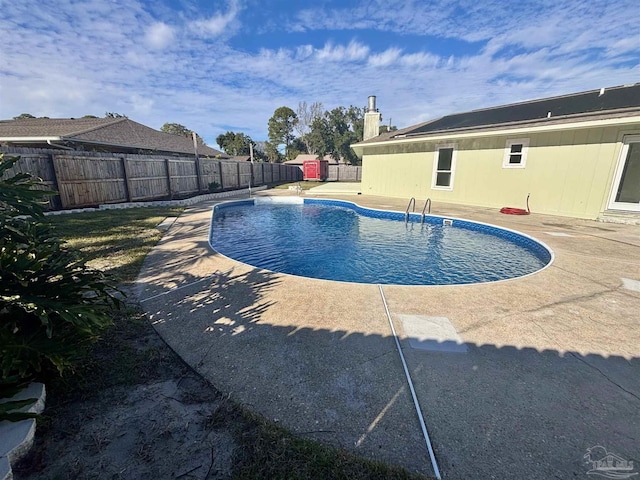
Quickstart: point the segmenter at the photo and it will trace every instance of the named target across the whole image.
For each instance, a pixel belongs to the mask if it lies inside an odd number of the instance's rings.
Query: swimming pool
[[[213,249],[224,255],[252,266],[278,272],[315,278],[361,283],[409,285],[446,285],[490,282],[520,277],[540,270],[552,261],[552,253],[545,245],[523,234],[481,223],[428,215],[422,225],[419,214],[413,214],[406,223],[404,213],[365,208],[350,202],[332,200],[302,199],[298,197],[260,197],[255,199],[223,203],[214,206],[209,242]]]

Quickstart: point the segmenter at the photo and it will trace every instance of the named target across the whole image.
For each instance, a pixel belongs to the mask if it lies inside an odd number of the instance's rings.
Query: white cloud
[[[402,52],[399,48],[390,48],[379,54],[375,54],[370,56],[368,60],[369,64],[374,67],[384,67],[388,66],[397,62]]]
[[[337,62],[348,61],[355,61],[364,59],[369,54],[369,47],[358,42],[352,41],[347,46],[339,45],[334,45],[331,43],[327,43],[323,48],[316,51],[316,57],[321,60],[325,60]]]
[[[322,102],[326,108],[353,105],[364,106],[368,95],[377,95],[385,124],[391,116],[393,124],[403,127],[449,113],[523,100],[635,82],[640,78],[639,42],[628,0],[610,3],[604,16],[600,0],[585,3],[567,2],[527,2],[507,15],[499,0],[453,4],[440,0],[428,8],[420,3],[384,1],[361,2],[356,9],[312,10],[299,15],[290,7],[298,29],[315,32],[307,37],[297,34],[296,43],[272,42],[272,48],[241,48],[226,42],[228,32],[237,32],[242,12],[238,3],[230,3],[225,11],[211,17],[196,11],[197,3],[189,2],[190,10],[175,13],[168,4],[153,14],[141,0],[87,0],[80,5],[70,0],[24,0],[3,6],[5,36],[1,53],[4,68],[0,72],[0,119],[28,112],[38,116],[76,117],[113,111],[129,115],[133,119],[158,129],[166,122],[177,122],[197,131],[213,146],[217,135],[229,129],[245,132],[258,141],[266,137],[267,121],[276,108],[286,104],[294,109],[301,100]],[[428,34],[453,39],[462,49],[435,50],[432,36],[417,45],[413,36],[406,42],[404,34]],[[243,17],[243,35],[252,35],[258,28]],[[269,26],[272,30],[292,20],[274,18]],[[464,38],[483,41],[464,51]],[[330,38],[337,28],[344,28],[341,42]],[[259,42],[269,33],[258,33],[252,40]],[[367,27],[380,37],[370,41]],[[210,37],[216,37],[215,49],[211,47]],[[193,20],[204,23],[194,30]],[[239,35],[232,44],[242,45]],[[179,40],[179,48],[167,48]]]
[[[129,101],[134,113],[137,114],[142,114],[146,115],[152,112],[155,104],[154,100],[139,94],[135,94],[131,96]]]
[[[219,13],[208,18],[194,21],[190,24],[193,30],[206,37],[216,37],[226,32],[237,17],[240,9],[236,0],[231,0],[228,11],[225,13]]]
[[[313,55],[314,51],[314,49],[312,45],[306,44],[308,45],[303,45],[296,47],[296,51],[295,56],[300,60],[306,59],[307,58]]]
[[[441,60],[439,56],[424,52],[419,52],[417,53],[407,54],[402,56],[400,60],[403,64],[407,66],[418,67],[430,67],[434,68],[437,67]]]
[[[162,22],[156,22],[147,28],[145,35],[145,40],[147,45],[154,49],[162,49],[170,45],[173,41],[175,37],[175,32],[174,28]]]

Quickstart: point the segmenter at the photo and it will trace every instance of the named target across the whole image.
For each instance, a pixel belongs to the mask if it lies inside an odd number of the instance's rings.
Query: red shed
[[[303,160],[303,180],[315,180],[324,181],[328,176],[328,160],[313,159],[311,160]]]

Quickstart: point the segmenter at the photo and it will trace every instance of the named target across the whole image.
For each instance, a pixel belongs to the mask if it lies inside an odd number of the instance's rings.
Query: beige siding
[[[640,124],[633,128],[606,127],[502,136],[497,135],[478,139],[452,138],[445,141],[365,147],[363,158],[362,191],[367,194],[406,198],[431,199],[435,202],[439,201],[498,208],[505,206],[524,207],[527,194],[531,193],[530,204],[533,212],[585,218],[596,218],[606,208],[624,135],[640,133]],[[435,145],[449,142],[457,144],[457,159],[452,191],[431,189]],[[525,168],[502,168],[506,140],[529,137],[530,143]]]

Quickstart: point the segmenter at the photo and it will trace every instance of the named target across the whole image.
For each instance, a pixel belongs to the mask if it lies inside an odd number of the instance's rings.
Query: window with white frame
[[[432,179],[432,189],[453,190],[453,183],[456,159],[456,144],[445,144],[436,146]]]
[[[503,162],[503,168],[523,168],[525,167],[529,144],[529,138],[524,139],[519,139],[507,140],[504,153]]]

